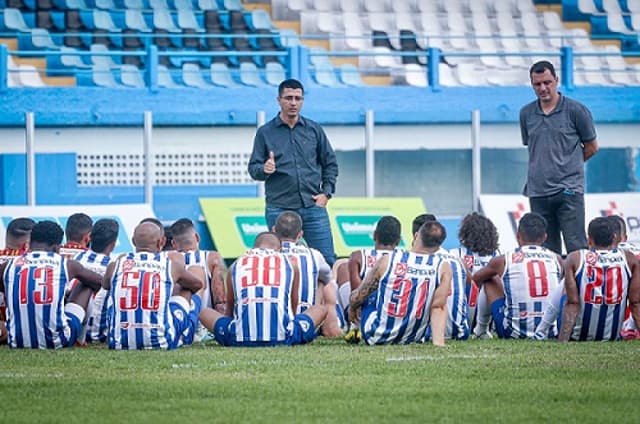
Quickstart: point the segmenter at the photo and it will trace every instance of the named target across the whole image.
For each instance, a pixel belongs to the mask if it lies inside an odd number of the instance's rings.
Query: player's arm
[[[556,258],[558,262],[560,269],[560,279],[561,281],[564,277],[564,261],[561,255],[556,255]]]
[[[449,261],[442,261],[440,266],[439,275],[440,283],[437,289],[435,290],[430,312],[432,335],[432,344],[438,346],[445,346],[445,333],[448,316],[447,305],[447,298],[451,289],[452,279],[452,270]]]
[[[351,253],[348,261],[349,279],[351,286],[352,293],[354,291],[361,285],[362,281],[360,277],[360,272],[362,268],[362,262],[363,260],[361,251],[355,251]]]
[[[480,288],[484,282],[493,278],[502,276],[505,266],[505,259],[504,255],[500,255],[491,259],[489,263],[485,266],[474,273],[472,278],[476,283]]]
[[[269,175],[264,172],[264,164],[269,156],[264,136],[262,131],[258,131],[254,139],[253,147],[248,166],[248,172],[254,180],[265,181]]]
[[[378,260],[374,266],[366,275],[362,283],[350,296],[349,317],[354,317],[355,320],[359,315],[359,311],[362,306],[368,297],[378,289],[381,278],[382,279],[384,272],[388,268],[389,259],[389,255],[384,255]]]
[[[579,291],[575,277],[575,272],[578,265],[580,254],[579,252],[573,252],[568,255],[564,265],[565,271],[565,275],[564,279],[565,283],[566,302],[563,309],[562,326],[558,337],[558,341],[563,342],[567,342],[571,335],[575,326],[578,314],[580,310],[580,300]]]
[[[67,269],[69,274],[69,278],[71,279],[75,278],[81,281],[84,285],[90,287],[96,293],[102,286],[103,280],[103,276],[86,268],[76,260],[67,259]]]
[[[233,317],[234,310],[235,304],[235,295],[233,287],[232,275],[236,265],[235,261],[230,267],[228,272],[226,276],[226,294],[225,315],[229,317]]]
[[[632,273],[630,283],[629,281],[628,296],[629,306],[631,311],[632,317],[636,325],[636,328],[640,329],[640,262],[632,253],[625,251],[628,263]]]
[[[222,257],[218,252],[210,252],[207,258],[208,266],[211,277],[211,288],[212,304],[214,309],[223,314],[225,313],[225,305],[226,301],[225,294],[225,281],[224,281],[226,270],[226,266]]]
[[[292,265],[293,273],[293,277],[291,293],[291,307],[294,314],[296,314],[298,309],[299,299],[300,272],[298,266],[294,264]]]
[[[0,291],[1,293],[5,293],[4,280],[4,272],[8,262],[4,262],[0,264]]]
[[[110,263],[109,263],[107,267],[104,275],[102,281],[102,288],[108,291],[111,289],[111,283],[117,262],[118,261],[114,261]]]
[[[185,289],[191,291],[191,293],[195,293],[203,287],[203,285],[201,277],[194,275],[185,268],[185,263],[183,255],[177,252],[170,252],[168,256],[171,262],[172,275],[176,283]]]

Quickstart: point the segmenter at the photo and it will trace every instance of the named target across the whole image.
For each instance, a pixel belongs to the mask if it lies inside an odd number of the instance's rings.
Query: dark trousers
[[[580,193],[577,193],[566,190],[553,195],[544,197],[532,197],[529,199],[531,211],[538,213],[544,217],[547,221],[547,239],[543,246],[559,254],[562,254],[561,233],[564,240],[567,253],[577,250],[587,248],[587,240],[585,230],[585,218],[584,195]]]

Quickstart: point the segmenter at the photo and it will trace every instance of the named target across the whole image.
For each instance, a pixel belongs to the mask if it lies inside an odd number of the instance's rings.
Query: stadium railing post
[[[5,91],[8,86],[8,50],[6,45],[0,43],[0,91]]]
[[[432,90],[433,91],[440,91],[439,78],[439,66],[441,53],[439,48],[431,47],[427,49],[427,75],[428,83]]]
[[[562,84],[566,90],[574,90],[574,55],[573,48],[569,46],[562,46],[561,49],[561,62],[562,80]]]
[[[145,83],[149,90],[153,92],[157,91],[158,87],[158,66],[159,62],[157,46],[153,45],[148,45],[146,49],[147,63],[145,69]]]

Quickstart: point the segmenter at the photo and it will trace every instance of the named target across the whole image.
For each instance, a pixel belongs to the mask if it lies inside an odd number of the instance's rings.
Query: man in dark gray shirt
[[[561,94],[558,90],[558,78],[552,64],[547,61],[539,61],[530,68],[531,83],[538,99],[524,106],[520,112],[520,125],[523,144],[528,147],[529,157],[527,181],[524,188],[523,194],[529,198],[531,211],[541,214],[547,221],[547,239],[544,246],[560,254],[562,253],[560,232],[564,240],[567,253],[586,247],[584,196],[585,188],[584,163],[597,152],[598,146],[593,119],[589,110],[582,104]]]
[[[265,181],[266,207],[265,216],[268,228],[272,229],[279,214],[287,209],[297,212],[302,217],[304,238],[308,245],[320,251],[331,266],[336,259],[326,206],[334,192],[338,171],[336,156],[325,133],[319,124],[300,115],[304,99],[304,89],[301,83],[293,78],[282,82],[278,89],[278,101],[281,110],[276,117],[258,129],[254,141],[253,149],[248,166],[248,171],[252,178],[259,181]]]

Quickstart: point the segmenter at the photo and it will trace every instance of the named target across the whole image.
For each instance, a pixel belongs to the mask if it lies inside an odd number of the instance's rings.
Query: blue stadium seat
[[[153,20],[154,32],[158,34],[169,34],[168,39],[170,43],[177,47],[182,47],[182,40],[179,36],[177,37],[172,35],[180,34],[182,31],[174,23],[171,13],[167,10],[155,9],[153,12]],[[168,47],[167,41],[163,38],[156,38],[155,43],[160,46],[164,47]]]
[[[239,85],[233,79],[231,72],[227,65],[223,63],[212,63],[210,69],[210,76],[212,83],[218,86],[227,87],[236,87]]]
[[[124,3],[125,9],[129,9],[140,10],[147,9],[145,2],[142,0],[124,0]]]
[[[126,28],[137,31],[145,33],[151,33],[152,29],[148,26],[141,11],[136,9],[125,9],[125,24]]]
[[[139,88],[145,88],[145,83],[140,71],[139,72],[138,68],[132,65],[123,64],[120,69],[120,79],[123,85],[130,87]]]
[[[205,89],[206,88],[212,88],[213,86],[206,82],[203,77],[201,70],[199,66],[191,63],[185,63],[182,67],[182,78],[184,85],[189,87]]]
[[[162,65],[158,65],[158,78],[157,82],[159,87],[168,88],[177,88],[180,86],[175,83],[170,71],[166,66]]]
[[[250,13],[248,21],[249,27],[252,31],[263,30],[270,30],[274,29],[273,24],[269,15],[266,11],[260,9],[256,9]]]
[[[108,55],[102,53],[108,53],[109,49],[105,45],[101,44],[93,44],[90,46],[91,58],[91,62],[95,65],[99,67],[103,67],[110,68],[117,67],[121,62],[121,58],[117,55]]]
[[[261,77],[260,72],[258,68],[255,63],[245,62],[241,63],[240,62],[239,75],[240,82],[244,85],[256,87],[265,85]]]
[[[1,29],[13,30],[22,32],[26,32],[30,31],[30,27],[26,23],[20,10],[13,8],[6,8],[4,10],[2,22],[3,28]]]
[[[344,84],[348,86],[363,86],[364,84],[361,78],[360,72],[356,66],[351,64],[344,64],[340,66],[339,71],[340,81]]]
[[[218,4],[217,4],[216,0],[198,0],[198,9],[203,11],[212,10],[219,10]]]
[[[222,4],[222,8],[226,10],[233,11],[240,11],[244,10],[244,9],[240,1],[241,0],[223,0]]]
[[[150,8],[154,10],[158,9],[163,10],[169,10],[171,9],[168,4],[166,0],[149,0],[149,4]]]
[[[173,3],[173,7],[177,10],[192,10],[194,9],[192,0],[174,0]]]
[[[94,65],[91,72],[92,76],[92,80],[93,84],[100,87],[115,88],[121,87],[116,81],[114,76],[110,68],[98,65]]]
[[[265,78],[268,84],[274,86],[278,86],[282,81],[286,79],[286,72],[284,67],[281,63],[277,62],[270,62],[265,64]]]
[[[115,10],[116,8],[115,4],[114,4],[113,0],[95,0],[95,7],[100,9],[109,11],[110,10]]]

